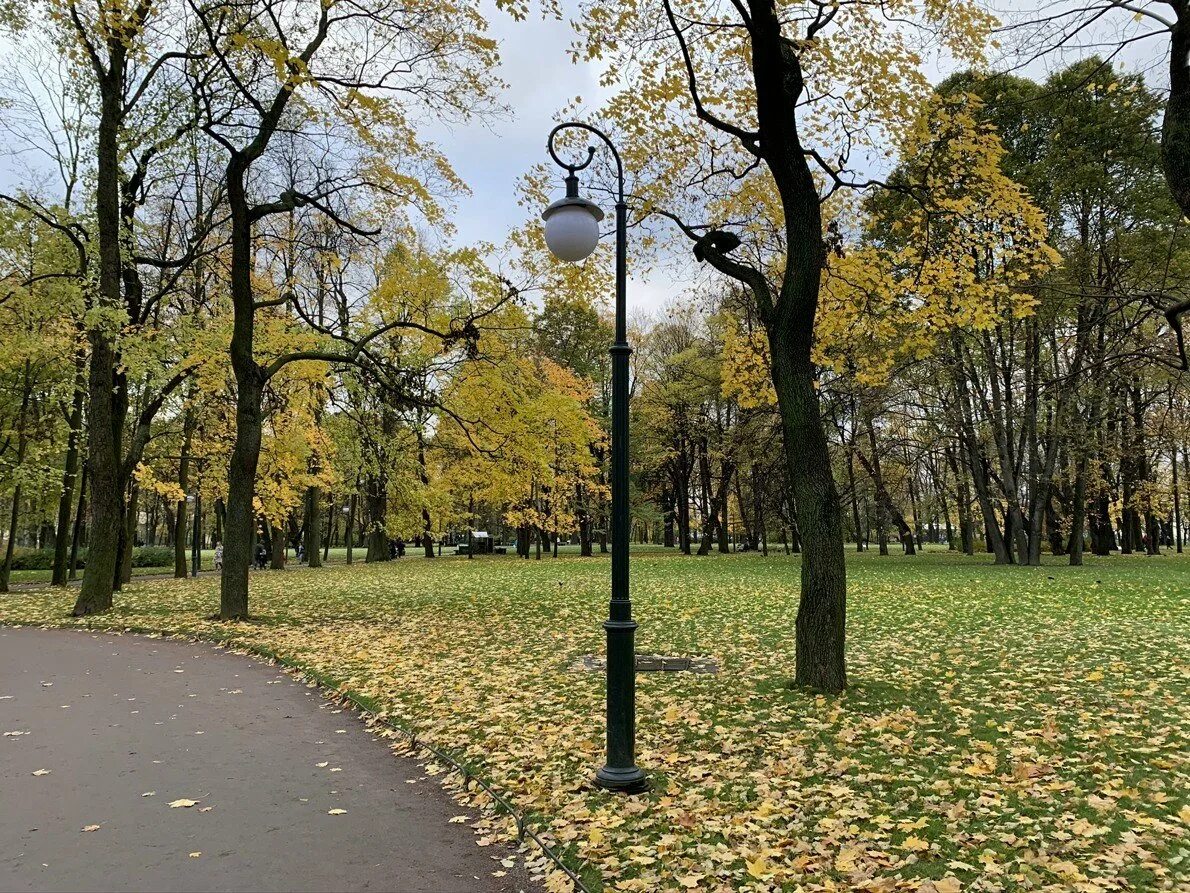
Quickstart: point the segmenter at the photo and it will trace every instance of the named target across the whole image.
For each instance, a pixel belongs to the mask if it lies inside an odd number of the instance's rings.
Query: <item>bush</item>
[[[144,546],[133,549],[132,566],[141,568],[152,567],[165,567],[174,565],[174,551],[172,547],[158,546]]]
[[[140,568],[172,567],[174,562],[174,553],[172,547],[158,546],[134,548],[131,565]],[[43,550],[19,548],[14,551],[12,569],[28,571],[35,570],[49,570],[53,568],[54,554],[52,550]],[[76,565],[80,570],[85,568],[86,550],[81,548]]]
[[[54,554],[52,550],[21,549],[17,547],[14,551],[12,570],[48,570],[53,568]]]

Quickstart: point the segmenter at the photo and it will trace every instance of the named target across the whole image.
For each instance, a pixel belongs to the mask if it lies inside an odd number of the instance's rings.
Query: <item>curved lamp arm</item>
[[[624,200],[624,168],[618,152],[609,137],[596,127],[585,123],[572,121],[561,123],[552,129],[547,140],[547,150],[549,154],[558,165],[568,170],[571,176],[590,165],[597,149],[593,146],[587,146],[587,159],[580,164],[571,164],[564,161],[558,156],[554,146],[555,137],[562,131],[569,129],[579,129],[590,133],[598,137],[607,147],[615,160],[617,173],[617,202],[622,204]]]

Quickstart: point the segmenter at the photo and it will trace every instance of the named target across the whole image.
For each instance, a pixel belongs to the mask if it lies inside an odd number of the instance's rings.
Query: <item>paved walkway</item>
[[[524,887],[524,876],[493,861],[509,855],[495,846],[479,848],[469,825],[448,820],[464,813],[411,759],[396,757],[355,718],[273,667],[204,645],[76,632],[0,628],[0,890],[279,890],[378,890],[402,893],[508,893]],[[195,806],[169,806],[177,800],[194,800]]]

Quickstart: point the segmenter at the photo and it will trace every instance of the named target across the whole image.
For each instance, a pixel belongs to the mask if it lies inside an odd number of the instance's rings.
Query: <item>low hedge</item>
[[[134,567],[166,567],[174,565],[174,548],[165,546],[145,546],[136,548],[133,552],[132,563]],[[189,548],[185,552],[189,557]]]
[[[40,550],[16,548],[12,563],[12,570],[48,570],[53,568],[54,554],[52,550]],[[80,552],[79,566],[82,567],[82,552]]]
[[[133,549],[132,566],[140,568],[171,567],[174,563],[174,552],[172,547],[160,546],[144,546]],[[14,551],[12,570],[52,570],[54,561],[54,554],[52,550],[23,549],[19,548]],[[79,569],[86,568],[86,549],[80,549],[76,565]]]

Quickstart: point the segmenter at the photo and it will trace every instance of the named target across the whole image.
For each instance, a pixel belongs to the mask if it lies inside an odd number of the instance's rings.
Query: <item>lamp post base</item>
[[[640,793],[648,789],[648,780],[644,772],[639,768],[634,766],[629,768],[615,768],[604,766],[598,770],[594,778],[595,784],[599,787],[613,792],[631,794]]]

